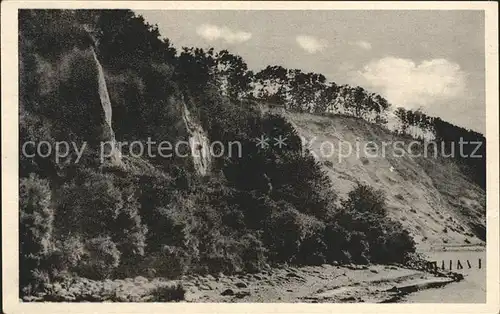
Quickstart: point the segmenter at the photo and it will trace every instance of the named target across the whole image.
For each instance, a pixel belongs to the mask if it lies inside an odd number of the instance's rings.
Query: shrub
[[[242,247],[242,252],[241,254],[244,265],[244,269],[249,272],[257,272],[267,267],[267,255],[268,251],[259,238],[252,234],[247,234],[240,238],[240,242]]]
[[[347,244],[353,260],[357,262],[378,262],[383,263],[400,262],[404,259],[405,253],[415,252],[415,242],[408,232],[402,227],[401,223],[391,220],[387,215],[386,205],[384,196],[381,192],[363,184],[359,184],[348,194],[348,198],[342,202],[342,207],[334,217],[345,229],[349,231],[349,240]]]
[[[325,226],[323,222],[310,216],[304,216],[303,225],[303,234],[298,254],[295,260],[296,263],[310,265],[320,265],[326,262],[326,255],[328,249],[323,237]]]
[[[19,184],[19,198],[20,202],[19,225],[20,247],[19,246],[20,268],[20,284],[24,292],[35,291],[43,287],[49,280],[47,260],[54,248],[53,239],[53,230],[54,212],[51,206],[51,192],[48,181],[40,178],[36,174],[32,174],[27,178],[21,178]]]
[[[20,218],[21,240],[21,252],[39,255],[48,255],[51,249],[51,240],[53,228],[54,212],[51,207],[51,191],[47,180],[41,179],[36,174],[32,174],[27,178],[20,178],[20,185],[19,196],[20,202]]]
[[[365,264],[370,262],[370,250],[369,241],[364,233],[356,230],[354,230],[349,233],[349,238],[347,244],[347,248],[352,262],[360,264]]]
[[[325,257],[327,262],[334,262],[347,263],[351,261],[348,253],[348,247],[349,233],[344,227],[340,226],[336,220],[332,219],[331,221],[326,221],[326,225],[323,232],[323,240],[326,246]]]
[[[382,191],[376,191],[371,187],[365,184],[358,183],[358,184],[353,190],[349,192],[347,200],[343,203],[343,207],[348,211],[359,213],[376,214],[374,215],[386,216],[386,210],[385,197]]]
[[[265,225],[264,235],[266,244],[269,248],[269,256],[273,262],[309,263],[318,263],[324,259],[325,246],[321,238],[321,234],[324,226],[320,221],[313,217],[299,212],[289,204],[281,203],[281,208],[270,215]]]
[[[57,221],[61,234],[77,233],[89,238],[97,237],[103,234],[109,234],[110,229],[118,227],[111,224],[123,206],[124,202],[119,189],[114,186],[112,176],[97,173],[89,169],[86,169],[77,173],[73,180],[68,180],[62,187],[60,191],[60,201],[57,214]]]
[[[40,143],[41,140],[50,143],[51,147],[54,147],[55,140],[51,131],[52,127],[50,122],[42,116],[28,112],[23,109],[23,100],[21,99],[20,109],[19,134],[19,173],[21,177],[27,177],[32,173],[37,173],[41,175],[46,176],[53,174],[57,168],[57,166],[54,162],[54,154],[53,150],[47,158],[42,158],[36,151],[36,147],[26,144],[29,142]],[[27,156],[35,156],[32,158]]]
[[[234,274],[243,271],[244,267],[244,262],[242,258],[242,249],[238,239],[217,234],[206,238],[208,240],[202,241],[203,245],[200,254],[200,262],[199,271],[206,273],[215,273]]]
[[[78,171],[74,178],[62,186],[60,193],[60,200],[57,215],[58,221],[57,226],[62,237],[71,234],[80,235],[84,238],[94,238],[104,235],[110,236],[121,252],[126,257],[131,257],[143,255],[146,241],[147,228],[142,222],[140,215],[140,205],[137,199],[137,193],[133,181],[129,178],[119,178],[112,174],[103,174],[89,170]]]
[[[75,271],[81,263],[87,254],[84,241],[80,235],[72,235],[62,240],[58,245],[58,250],[57,255],[59,256],[58,261],[60,269],[64,270]]]
[[[407,253],[405,256],[403,263],[407,266],[414,269],[425,270],[427,269],[427,260],[423,254],[421,253]]]
[[[124,258],[132,258],[144,255],[146,244],[146,238],[148,230],[146,225],[142,223],[141,210],[141,206],[137,197],[139,193],[131,178],[121,178],[121,179],[114,177],[114,186],[120,191],[123,202],[122,206],[115,215],[113,224],[110,227],[114,241],[116,242],[119,250]]]
[[[102,279],[109,278],[110,276],[120,263],[120,258],[121,254],[116,245],[109,236],[107,237],[99,237],[91,239],[85,243],[86,254],[79,266],[79,272],[85,277],[92,279]]]
[[[153,254],[153,258],[152,262],[151,267],[155,269],[158,276],[162,276],[168,278],[176,278],[180,276],[186,272],[191,265],[191,258],[192,258],[184,248],[175,246],[164,246],[160,253]]]
[[[298,253],[300,246],[300,224],[298,216],[299,214],[293,207],[288,204],[282,204],[283,208],[279,211],[275,212],[267,219],[265,227],[265,243],[270,249],[270,260],[277,262],[289,262]]]
[[[405,230],[401,223],[393,220],[387,220],[387,222],[384,226],[384,236],[382,241],[384,244],[382,248],[379,247],[380,253],[375,256],[375,252],[371,253],[379,263],[403,263],[407,255],[415,252],[415,243],[413,238],[406,229]]]

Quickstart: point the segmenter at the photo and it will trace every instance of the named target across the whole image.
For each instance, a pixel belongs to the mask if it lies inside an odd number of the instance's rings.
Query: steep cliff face
[[[183,101],[182,114],[183,120],[187,131],[189,135],[189,141],[190,151],[192,158],[195,170],[198,174],[204,176],[208,174],[210,170],[211,164],[211,156],[210,145],[209,140],[207,134],[203,129],[200,124],[195,121],[192,117],[190,112],[187,107]]]
[[[102,108],[104,115],[103,127],[109,145],[103,145],[104,148],[107,149],[106,156],[110,156],[112,162],[119,163],[121,159],[121,154],[116,146],[116,141],[114,132],[112,126],[112,109],[111,102],[108,91],[107,87],[103,68],[98,59],[95,50],[91,45],[90,49],[97,68],[97,76],[98,92]]]
[[[400,151],[396,152],[392,144],[397,141],[408,144],[408,139],[394,135],[388,130],[362,120],[350,117],[340,116],[327,117],[308,114],[283,113],[298,132],[331,179],[335,190],[342,196],[347,195],[357,182],[363,182],[383,191],[386,196],[391,216],[404,224],[413,235],[420,246],[425,247],[447,244],[462,245],[470,243],[481,243],[485,240],[486,212],[486,192],[460,172],[456,164],[450,160],[432,157],[411,157],[407,153],[400,157]],[[364,153],[364,146],[371,141],[379,147],[378,153],[368,144],[368,153]],[[383,155],[380,149],[384,143],[388,144]],[[351,145],[352,153],[348,152],[348,145]],[[402,145],[408,151],[408,145]],[[358,155],[356,146],[360,147]]]
[[[49,57],[35,52],[27,52],[21,56],[20,64],[24,67],[26,60],[30,60],[30,71],[35,72],[38,78],[37,94],[32,93],[33,101],[27,101],[23,108],[34,114],[40,114],[51,119],[56,128],[60,128],[59,140],[69,140],[76,136],[81,141],[85,141],[98,151],[102,146],[104,155],[114,164],[121,164],[121,154],[117,148],[115,134],[112,124],[112,116],[113,110],[108,90],[103,67],[99,61],[95,48],[89,40],[87,47],[77,43],[72,47],[68,47],[57,55]],[[70,129],[66,129],[62,126],[68,125]]]
[[[112,162],[119,163],[121,158],[120,154],[116,148],[116,141],[112,123],[112,106],[105,78],[105,72],[96,52],[95,42],[90,35],[84,29],[78,28],[78,36],[64,40],[64,45],[47,52],[36,48],[30,39],[21,38],[23,48],[20,54],[20,70],[27,73],[21,75],[20,92],[23,99],[23,109],[33,114],[44,116],[51,120],[58,132],[57,139],[62,140],[73,140],[76,136],[79,141],[86,141],[98,150],[101,143],[106,142],[105,149]]]

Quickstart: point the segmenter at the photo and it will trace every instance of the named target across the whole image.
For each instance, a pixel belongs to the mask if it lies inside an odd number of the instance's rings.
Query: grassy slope
[[[312,148],[317,154],[325,169],[331,178],[335,189],[341,196],[345,196],[352,188],[357,180],[367,183],[385,192],[391,216],[404,224],[413,235],[420,248],[427,248],[434,245],[451,244],[482,243],[480,239],[474,235],[472,224],[483,228],[486,224],[485,211],[486,200],[485,192],[460,172],[457,166],[449,160],[436,159],[432,157],[425,158],[397,157],[392,155],[392,147],[387,147],[385,157],[363,157],[364,142],[373,141],[381,147],[381,142],[392,142],[402,140],[409,141],[409,139],[394,135],[378,126],[356,118],[341,116],[326,117],[308,114],[285,113],[287,119],[293,123],[299,134],[307,139],[316,138]],[[339,141],[349,141],[355,150],[356,141],[360,142],[361,152],[359,159],[355,152],[339,162],[337,151],[329,158],[320,156],[320,144],[325,141],[333,142],[337,150]],[[325,146],[324,151],[328,154],[330,146]]]

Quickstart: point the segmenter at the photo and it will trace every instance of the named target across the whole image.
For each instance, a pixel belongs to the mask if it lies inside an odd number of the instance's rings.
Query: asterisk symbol
[[[287,144],[285,142],[287,138],[285,137],[284,139],[281,135],[277,138],[275,138],[273,139],[277,142],[273,145],[275,146],[279,146],[277,147],[282,148],[282,146],[287,146]]]
[[[262,149],[265,148],[267,148],[269,145],[268,140],[269,142],[269,138],[262,134],[260,138],[256,138],[256,146]]]

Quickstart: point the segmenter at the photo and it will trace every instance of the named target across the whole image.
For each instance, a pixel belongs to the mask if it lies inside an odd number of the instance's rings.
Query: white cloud
[[[375,61],[372,61],[364,67],[362,71],[358,71],[357,75],[369,85],[378,90],[392,103],[396,106],[401,106],[412,108],[419,106],[427,106],[440,101],[445,101],[463,95],[466,85],[466,75],[461,69],[459,65],[444,59],[437,59],[422,61],[419,65],[409,59],[389,57]]]
[[[360,40],[361,41],[351,42],[349,43],[352,45],[353,45],[357,46],[362,49],[367,50],[371,50],[372,48],[372,44],[366,41]]]
[[[299,45],[302,48],[309,53],[313,54],[317,52],[323,51],[328,45],[327,41],[322,39],[318,39],[314,37],[310,36],[300,35],[296,37],[296,41]]]
[[[203,24],[198,27],[196,31],[198,35],[210,41],[213,41],[221,39],[227,43],[239,43],[247,41],[252,37],[252,34],[248,32],[236,30],[232,30],[225,26],[221,27],[216,25],[208,24]]]

